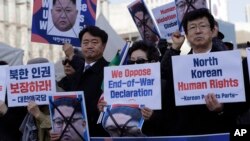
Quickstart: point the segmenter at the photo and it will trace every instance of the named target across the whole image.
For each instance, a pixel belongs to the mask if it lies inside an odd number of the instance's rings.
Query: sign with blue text
[[[132,104],[134,103],[140,105],[144,105],[152,109],[161,109],[161,94],[160,71],[160,63],[148,63],[146,64],[131,65],[115,66],[105,67],[104,70],[104,98],[108,105],[117,104]]]
[[[214,93],[219,102],[225,103],[236,102],[241,102],[245,101],[245,94],[243,74],[242,64],[240,52],[238,51],[228,51],[208,53],[196,54],[193,55],[175,56],[172,57],[173,69],[174,82],[175,98],[177,106],[184,105],[188,105],[205,104],[205,96],[209,93]]]
[[[172,33],[177,31],[179,28],[178,24],[177,19],[176,7],[174,2],[170,2],[162,6],[154,8],[152,11],[156,21],[157,26],[158,24],[158,30],[159,28],[161,38],[166,39],[171,39]]]
[[[10,66],[8,70],[7,71],[7,85],[8,105],[9,107],[24,106],[28,105],[28,102],[31,100],[35,101],[38,105],[41,105],[48,104],[48,100],[47,96],[50,95],[54,94],[56,92],[55,77],[54,64],[52,63],[41,63],[39,64],[22,65],[18,66]]]
[[[36,42],[51,44],[57,44],[61,45],[67,43],[69,43],[77,47],[80,47],[80,42],[78,38],[78,35],[82,28],[88,25],[95,25],[96,13],[96,8],[97,0],[34,0],[33,10],[32,31],[31,41]]]

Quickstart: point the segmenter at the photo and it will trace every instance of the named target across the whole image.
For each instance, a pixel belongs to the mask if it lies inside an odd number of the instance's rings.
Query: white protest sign
[[[246,49],[247,57],[248,69],[249,75],[250,73],[250,47],[247,47]],[[248,76],[250,77],[250,75]],[[248,79],[250,80],[250,78]]]
[[[104,98],[106,102],[107,100],[108,105],[117,104],[129,104],[136,103],[134,104],[144,105],[152,109],[161,109],[161,94],[160,71],[160,63],[150,63],[146,64],[130,65],[105,67],[104,70]]]
[[[224,52],[205,53],[192,55],[178,56],[173,56],[172,59],[173,67],[174,85],[176,105],[178,106],[183,105],[188,105],[205,104],[205,101],[204,97],[209,93],[215,93],[216,97],[218,101],[223,103],[228,102],[241,102],[245,101],[245,94],[243,74],[242,63],[241,56],[239,51],[222,51]]]
[[[166,39],[171,39],[172,33],[177,31],[179,27],[177,20],[177,14],[176,9],[175,2],[171,2],[171,3],[166,4],[162,6],[152,9],[152,12],[156,20],[157,26],[158,24],[158,30],[159,28],[161,38]]]
[[[30,100],[34,100],[38,105],[48,104],[48,100],[47,96],[56,93],[55,77],[54,64],[52,63],[42,63],[38,64],[34,64],[18,66],[10,66],[7,72],[7,87],[8,103],[10,107],[22,106],[26,106]]]
[[[6,73],[8,66],[9,65],[1,65],[0,68],[0,100],[5,101],[6,91]]]

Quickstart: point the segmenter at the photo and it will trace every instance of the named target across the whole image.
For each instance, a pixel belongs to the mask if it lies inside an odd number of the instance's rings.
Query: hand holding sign
[[[181,47],[184,42],[185,38],[185,36],[184,35],[180,35],[182,34],[178,31],[177,31],[173,33],[172,37],[173,43],[172,48],[176,50],[180,50]]]

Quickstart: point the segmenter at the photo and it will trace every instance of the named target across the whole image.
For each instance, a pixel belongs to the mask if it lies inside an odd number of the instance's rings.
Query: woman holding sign
[[[137,41],[132,45],[128,52],[128,56],[129,58],[127,62],[127,64],[131,65],[134,64],[141,64],[154,62],[158,62],[160,58],[160,56],[159,51],[155,48],[153,44],[143,41]],[[161,135],[159,128],[156,127],[159,127],[161,123],[160,123],[162,116],[160,115],[160,111],[154,111],[149,108],[146,107],[148,105],[144,105],[146,106],[140,109],[140,111],[145,121],[143,126],[142,128],[142,132],[147,136],[154,136]],[[99,101],[97,106],[100,112],[104,111],[104,107],[107,106],[106,100],[105,102],[102,95]],[[112,129],[112,133],[110,132],[111,137],[114,131]],[[117,128],[117,132],[119,131]],[[108,130],[105,131],[109,132]]]

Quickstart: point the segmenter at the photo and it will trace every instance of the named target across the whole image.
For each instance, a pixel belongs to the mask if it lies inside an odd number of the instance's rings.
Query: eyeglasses
[[[133,121],[133,118],[131,118],[122,125],[119,125],[111,112],[110,109],[107,109],[107,113],[108,113],[111,119],[115,125],[115,127],[110,127],[112,128],[108,127],[104,129],[107,130],[110,134],[114,136],[118,136],[123,137],[123,136],[130,137],[135,136],[133,137],[137,136],[136,137],[144,136],[140,129],[136,126],[128,126],[129,123]]]
[[[185,0],[181,0],[183,1],[180,1],[177,3],[176,4],[177,9],[179,9],[183,11],[186,7],[190,7],[190,8],[196,4],[197,2],[197,0],[189,0],[188,2]]]
[[[207,24],[203,24],[197,25],[194,24],[188,27],[188,29],[189,32],[194,32],[198,29],[196,28],[199,28],[199,30],[203,31],[207,29],[209,29],[207,28],[211,25]]]
[[[62,65],[66,65],[68,63],[70,66],[71,64],[71,63],[69,59],[64,59],[66,60],[62,60]]]
[[[69,121],[70,118],[63,119],[59,118],[54,119],[53,122],[55,126],[55,127],[60,128],[62,128],[63,124],[68,124],[66,123],[70,124],[74,124],[79,120],[84,118],[80,117],[77,117],[79,118],[73,118],[70,120]]]
[[[147,62],[148,62],[148,60],[141,58],[134,61],[132,60],[128,60],[127,63],[128,64],[136,64],[134,63],[139,64],[143,64]]]

